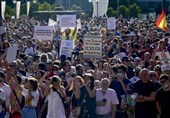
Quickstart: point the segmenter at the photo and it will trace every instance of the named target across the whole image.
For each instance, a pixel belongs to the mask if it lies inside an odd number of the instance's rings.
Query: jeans
[[[36,110],[35,107],[29,107],[25,106],[22,110],[22,118],[37,118],[36,114]]]

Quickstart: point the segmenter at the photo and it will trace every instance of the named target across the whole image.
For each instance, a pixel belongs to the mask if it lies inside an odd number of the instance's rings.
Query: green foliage
[[[124,17],[128,17],[129,13],[129,11],[127,7],[123,5],[121,5],[118,9],[118,15],[122,15]]]
[[[140,7],[135,3],[129,6],[129,15],[132,17],[137,17],[138,15],[141,11]]]
[[[39,11],[51,11],[52,9],[50,4],[46,2],[44,2],[44,3],[39,5],[38,8]]]
[[[13,9],[9,6],[6,6],[6,8],[5,15],[8,16],[15,16],[15,9]]]
[[[110,17],[114,16],[113,15],[113,8],[111,7],[109,7],[107,12],[107,16]]]

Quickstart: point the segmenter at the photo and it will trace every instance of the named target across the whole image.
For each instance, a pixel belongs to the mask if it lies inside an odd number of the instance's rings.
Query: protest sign
[[[115,29],[116,27],[116,19],[112,17],[111,18],[107,18],[107,28],[110,29]]]
[[[66,28],[69,27],[67,28],[76,27],[76,15],[57,15],[57,19],[59,19],[56,21],[59,21],[59,28]]]
[[[102,58],[102,40],[100,36],[92,35],[88,35],[84,37],[84,47],[83,54],[84,58]]]
[[[170,56],[169,52],[165,52],[164,51],[160,52],[156,52],[156,56],[158,56],[160,61],[161,61],[161,68],[163,71],[170,70]]]
[[[34,29],[34,39],[43,40],[53,40],[53,26],[35,26]]]
[[[63,40],[61,41],[60,50],[60,56],[63,55],[65,55],[67,57],[71,57],[73,51],[74,45],[74,40]]]
[[[125,56],[126,56],[126,53],[122,52],[120,53],[119,53],[113,56],[116,57],[114,58],[121,59]]]
[[[17,45],[14,45],[10,47],[7,49],[7,54],[6,59],[7,63],[13,63],[11,62],[15,61],[17,53],[17,49],[18,49]]]

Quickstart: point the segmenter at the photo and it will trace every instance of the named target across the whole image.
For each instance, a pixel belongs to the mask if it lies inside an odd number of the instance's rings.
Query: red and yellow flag
[[[162,10],[162,12],[160,16],[158,18],[156,22],[156,26],[161,29],[166,30],[168,30],[167,24],[166,17],[164,10]]]

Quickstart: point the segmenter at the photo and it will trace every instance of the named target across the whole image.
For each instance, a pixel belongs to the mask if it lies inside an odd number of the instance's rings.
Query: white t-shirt
[[[31,102],[31,106],[36,107],[37,107],[38,100],[39,98],[39,93],[37,89],[36,91],[32,92],[31,93],[32,96],[34,97],[32,101]],[[23,88],[22,94],[26,99],[28,96],[28,91],[29,93],[28,89]]]
[[[108,88],[105,94],[103,95],[101,87],[100,89],[97,89],[96,92],[96,102],[102,101],[104,99],[108,100],[107,101],[105,106],[97,106],[96,111],[97,115],[104,115],[108,114],[112,112],[112,105],[116,105],[119,104],[119,103],[116,92],[112,89]]]
[[[31,54],[33,55],[34,54],[34,50],[31,46],[31,48],[26,47],[25,51],[23,52],[28,55]]]
[[[0,88],[1,89],[3,90],[5,94],[6,104],[8,106],[10,102],[9,97],[11,93],[11,88],[9,87],[10,86],[4,83],[5,84],[1,87]]]

